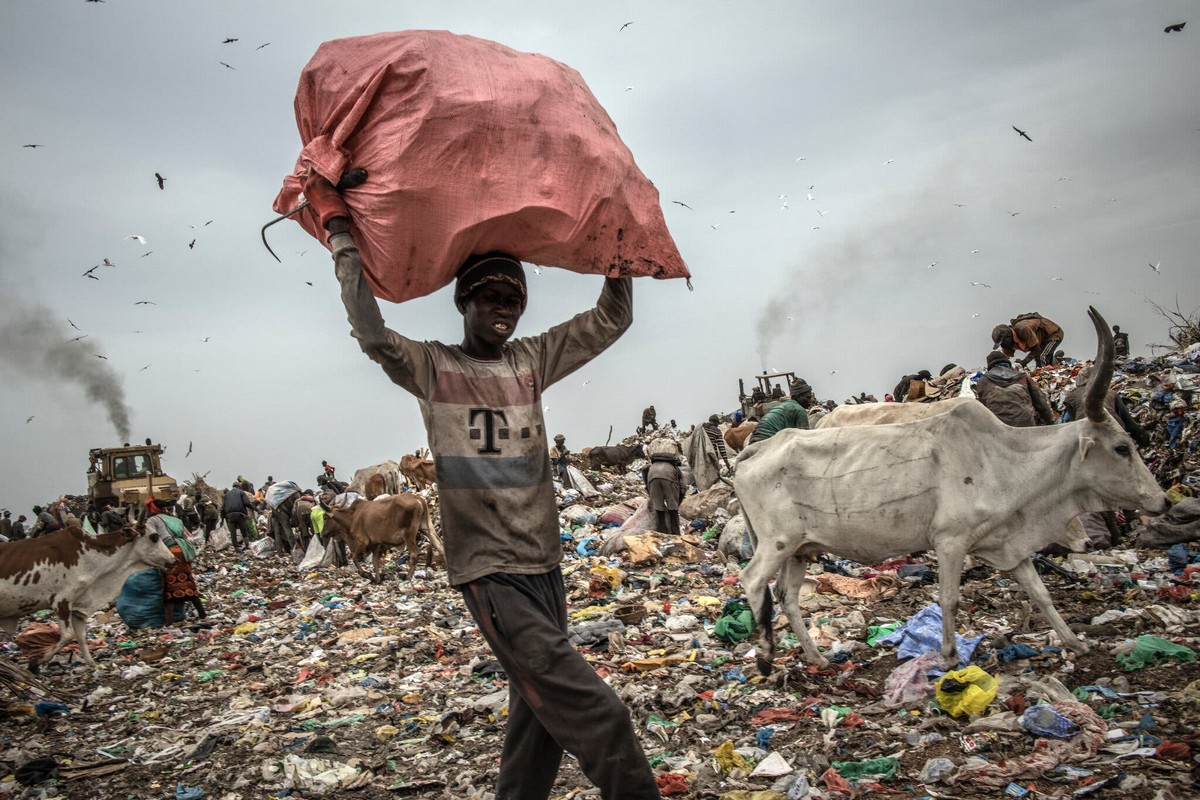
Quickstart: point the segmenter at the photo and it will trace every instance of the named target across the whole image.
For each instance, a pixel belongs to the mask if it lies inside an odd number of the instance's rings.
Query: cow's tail
[[[424,510],[423,526],[433,548],[445,562],[445,552],[443,543],[439,534],[433,525],[430,504],[428,501],[422,498],[422,502]]]

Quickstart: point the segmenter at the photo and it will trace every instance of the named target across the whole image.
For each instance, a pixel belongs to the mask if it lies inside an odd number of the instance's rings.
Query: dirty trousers
[[[495,800],[543,800],[550,796],[564,748],[577,758],[583,772],[607,800],[652,800],[660,797],[653,773],[636,735],[627,707],[568,641],[565,592],[560,569],[539,575],[492,574],[461,586],[465,602],[498,661],[506,671],[510,685],[509,712]]]

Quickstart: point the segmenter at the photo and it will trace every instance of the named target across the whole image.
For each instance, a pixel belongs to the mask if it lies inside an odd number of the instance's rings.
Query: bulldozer
[[[766,412],[789,397],[790,388],[796,377],[792,371],[774,372],[765,371],[755,376],[757,383],[750,394],[746,394],[744,381],[739,378],[739,401],[743,416],[747,419],[761,419]]]
[[[173,504],[180,498],[180,489],[175,479],[165,474],[161,466],[162,446],[147,439],[145,445],[128,445],[112,448],[94,448],[89,451],[90,466],[87,474],[88,496],[98,510],[110,504],[133,518],[143,513],[146,500],[153,497],[163,508]]]

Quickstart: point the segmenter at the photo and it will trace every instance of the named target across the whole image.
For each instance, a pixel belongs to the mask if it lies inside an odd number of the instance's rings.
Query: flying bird
[[[1068,181],[1071,179],[1067,176],[1062,176],[1057,179],[1059,183],[1060,182],[1064,181]]]
[[[148,304],[157,305],[157,303],[153,301],[137,301],[133,304],[137,305]]]
[[[297,255],[301,257],[302,257],[306,254],[307,250],[308,249],[300,251],[296,251]]]
[[[710,228],[714,229],[714,230],[718,228],[720,224],[721,223],[718,223],[710,225]]]
[[[1014,131],[1015,131],[1023,138],[1024,138],[1032,143],[1032,139],[1028,136],[1026,132],[1020,129],[1015,126],[1012,126]]]
[[[306,284],[310,286],[313,286],[313,283],[310,281],[305,281]]]
[[[620,28],[618,32],[622,32],[624,29],[633,24],[633,21],[632,21],[624,23]]]
[[[590,380],[584,380],[582,384],[584,386],[588,385],[590,382]]]
[[[971,282],[971,286],[979,286],[985,288],[992,288],[989,284],[981,282]]]
[[[158,186],[161,191],[165,189],[165,179],[160,173],[156,172],[155,176]]]
[[[1186,22],[1180,22],[1182,23],[1171,24],[1164,28],[1164,33],[1177,32],[1182,32],[1182,30],[1186,24]]]
[[[1058,276],[1050,278],[1053,281],[1061,281],[1065,280],[1061,277],[1056,277]]]
[[[33,149],[41,147],[44,147],[44,145],[38,144],[26,144],[21,147],[25,148],[29,148]]]
[[[260,50],[264,48],[270,44],[270,42],[267,42],[255,48],[255,51]]]
[[[540,266],[534,266],[534,270],[533,268],[534,273],[538,275],[542,274],[542,271]]]
[[[196,239],[192,239],[188,246],[189,249],[194,249],[194,246],[196,242]]]
[[[811,192],[807,192],[809,193],[806,193],[806,199],[809,201],[815,201],[815,198]]]
[[[68,341],[67,343],[73,343],[78,341],[84,338],[88,337],[87,333],[82,335],[74,338]]]
[[[632,91],[634,88],[633,86],[626,86],[625,89],[626,92]]]
[[[135,240],[144,246],[147,243],[145,237],[138,234],[133,234],[128,236],[124,237],[124,240],[128,240],[131,239]]]
[[[139,258],[144,258],[152,254],[153,253],[152,249],[151,251],[148,251],[140,256]]]
[[[981,251],[978,249],[974,249],[970,251],[972,255],[973,254],[977,254]]]
[[[981,315],[978,313],[976,313],[971,315],[971,318],[977,318]]]
[[[1157,263],[1153,263],[1147,265],[1157,274],[1161,275],[1160,266],[1161,262]]]
[[[32,415],[26,419],[26,424],[28,424],[36,417]]]
[[[237,71],[235,70],[237,69],[225,62],[219,62],[221,65],[231,70]]]
[[[810,229],[813,230],[820,230],[820,226],[814,226]]]
[[[83,273],[82,276],[89,277],[99,280],[100,279],[92,274],[95,270],[102,266],[98,264]]]
[[[797,162],[806,160],[806,156],[800,156],[795,159]]]
[[[117,266],[113,263],[106,257],[102,261],[103,266],[109,267],[113,267]]]
[[[894,159],[889,159],[884,162],[886,166],[887,165],[890,164],[894,162]]]
[[[139,370],[139,372],[146,371],[153,364],[147,364]]]
[[[927,269],[931,269],[939,263],[939,262],[934,261],[936,262],[931,262],[927,267]]]
[[[1022,212],[1006,212],[1010,214],[1010,216],[1014,217],[1020,214]]]
[[[228,37],[223,40],[222,44],[226,44],[238,42],[240,40],[237,38],[230,38]]]
[[[68,318],[67,319],[68,322],[72,328],[78,331],[80,330],[76,324]]]
[[[191,453],[193,448],[193,444],[190,440],[189,442],[189,446],[186,455],[185,453],[185,458],[187,458]]]
[[[104,360],[108,360],[106,356],[98,354],[92,354],[96,357]]]
[[[681,201],[671,201],[672,203],[677,204],[681,206],[690,210],[694,210],[691,206]]]
[[[200,225],[189,225],[189,229],[190,228],[194,230],[202,227],[210,225],[214,220],[210,220]]]
[[[958,208],[964,208],[965,204],[958,203],[954,203],[953,205]]]

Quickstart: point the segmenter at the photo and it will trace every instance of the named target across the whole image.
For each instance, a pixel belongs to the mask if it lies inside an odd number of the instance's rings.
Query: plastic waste
[[[1150,635],[1142,635],[1137,638],[1132,652],[1125,655],[1119,655],[1115,658],[1125,671],[1132,671],[1141,669],[1147,666],[1174,659],[1181,662],[1192,662],[1196,660],[1195,652],[1190,648],[1182,645],[1178,645],[1156,636]]]
[[[750,608],[742,602],[736,601],[728,602],[714,625],[713,635],[722,641],[733,643],[748,638],[753,628],[753,614]]]
[[[952,777],[953,773],[957,770],[957,766],[950,758],[938,757],[926,761],[919,774],[918,780],[922,783],[934,783],[941,782],[948,777]]]
[[[886,707],[896,709],[922,703],[934,694],[934,684],[927,676],[930,671],[939,669],[941,662],[940,652],[930,651],[903,663],[892,672],[885,681],[883,702]]]
[[[837,761],[831,762],[831,767],[848,780],[857,781],[869,778],[880,780],[888,780],[894,777],[899,768],[900,764],[896,758],[888,757],[883,757],[859,761]]]
[[[891,634],[879,640],[879,644],[898,646],[897,657],[902,660],[915,657],[931,650],[940,651],[942,640],[942,615],[940,606],[932,604],[922,609],[911,617],[899,628]],[[983,636],[971,637],[956,634],[957,654],[962,663],[969,662]]]
[[[999,685],[995,677],[975,665],[971,665],[964,669],[948,672],[936,683],[936,696],[939,706],[945,711],[955,717],[980,713],[996,698]]]
[[[1038,705],[1028,708],[1022,716],[1021,723],[1028,730],[1037,736],[1064,739],[1072,738],[1080,732],[1079,726],[1050,705]]]

